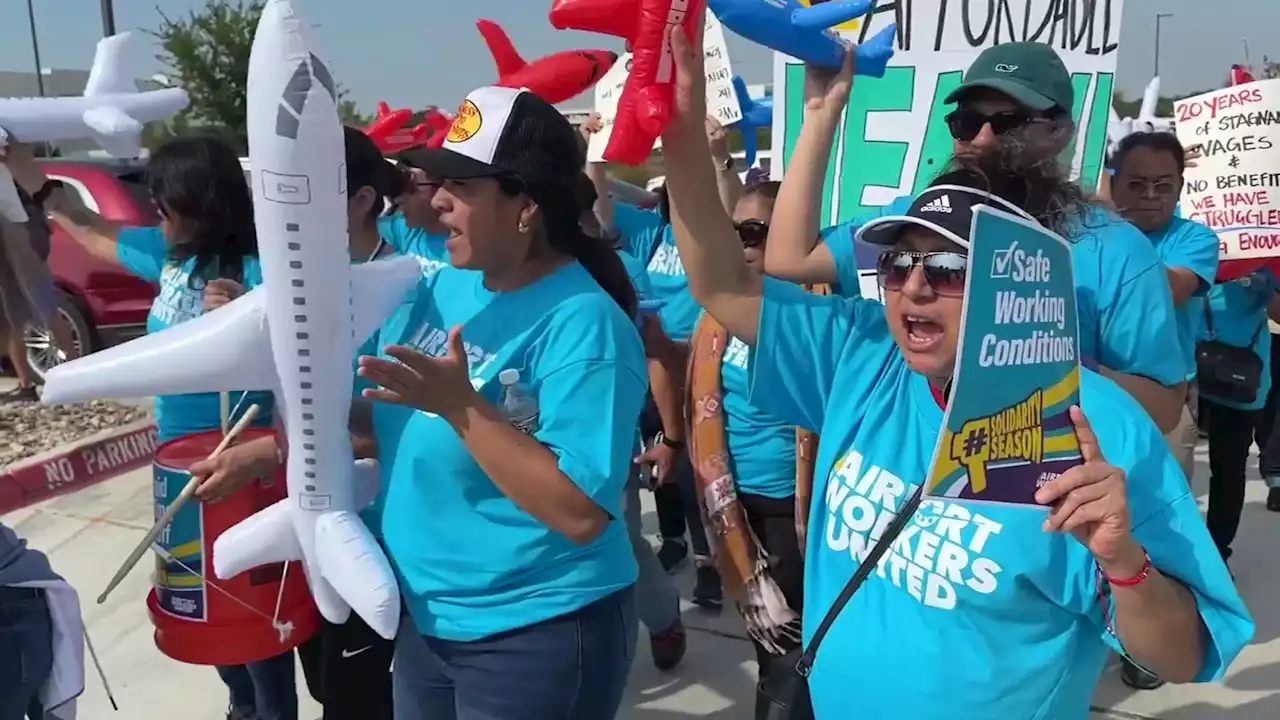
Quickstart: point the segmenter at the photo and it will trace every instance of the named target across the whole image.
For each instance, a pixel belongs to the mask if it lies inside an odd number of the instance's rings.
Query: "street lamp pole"
[[[1161,23],[1164,18],[1169,18],[1173,17],[1173,13],[1158,13],[1156,16],[1156,28],[1154,54],[1154,68],[1153,77],[1160,75],[1160,50],[1161,28]]]
[[[1242,37],[1241,40],[1243,45],[1246,63],[1246,67],[1252,70],[1252,66],[1250,54],[1250,50],[1247,38]]]
[[[45,90],[43,78],[43,70],[40,57],[38,37],[34,13],[33,0],[27,0],[31,40],[36,72],[36,79],[38,92],[41,97],[45,97]]]
[[[109,37],[116,34],[116,29],[114,13],[113,0],[100,0],[103,30],[104,37]]]

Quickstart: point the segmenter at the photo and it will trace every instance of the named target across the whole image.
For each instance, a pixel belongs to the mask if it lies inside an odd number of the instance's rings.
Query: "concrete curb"
[[[147,465],[152,461],[157,443],[157,430],[153,419],[148,418],[92,435],[51,451],[24,460],[0,472],[0,514],[8,513],[51,498],[82,489]]]

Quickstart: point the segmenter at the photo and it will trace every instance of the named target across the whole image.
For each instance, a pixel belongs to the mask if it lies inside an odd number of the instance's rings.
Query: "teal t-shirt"
[[[1195,351],[1197,318],[1203,314],[1204,296],[1215,281],[1219,259],[1219,240],[1214,232],[1200,223],[1175,217],[1163,231],[1145,234],[1153,244],[1159,257],[1167,268],[1183,268],[1192,272],[1200,279],[1200,287],[1192,298],[1174,312],[1182,354],[1186,365],[1186,380],[1194,379],[1196,371]]]
[[[431,234],[421,228],[410,228],[406,223],[403,214],[397,213],[383,217],[378,220],[378,229],[384,240],[399,253],[417,258],[423,267],[424,275],[433,273],[450,264],[446,242],[447,236]]]
[[[635,290],[638,299],[643,300],[651,299],[652,290],[645,264],[629,251],[621,248],[617,254],[623,264]]]
[[[1219,398],[1201,389],[1201,396],[1224,405],[1246,410],[1257,410],[1264,406],[1271,387],[1271,334],[1268,327],[1267,306],[1277,291],[1277,280],[1269,270],[1260,270],[1230,282],[1214,285],[1206,299],[1212,314],[1213,328],[1212,338],[1233,346],[1251,348],[1262,362],[1261,386],[1253,403],[1239,403]],[[1212,339],[1202,310],[1191,320],[1197,341]]]
[[[702,310],[692,296],[670,225],[663,222],[659,212],[617,202],[615,209],[615,222],[622,238],[624,251],[645,263],[650,287],[650,299],[664,303],[657,312],[663,328],[671,339],[686,343],[690,338]]]
[[[732,463],[734,480],[740,492],[778,499],[788,498],[796,495],[796,428],[749,403],[748,369],[750,352],[747,345],[737,338],[730,336],[721,363],[722,394],[727,448]]]
[[[448,267],[421,282],[415,302],[401,307],[382,329],[382,343],[414,346],[430,357],[446,355],[448,330],[462,324],[472,381],[487,402],[500,403],[499,371],[515,368],[538,404],[540,416],[534,437],[556,456],[560,470],[614,519],[597,539],[582,547],[555,532],[516,505],[488,478],[446,420],[414,409],[374,402],[374,417],[385,496],[381,530],[409,612],[422,634],[457,641],[471,641],[569,613],[634,583],[638,573],[622,514],[623,491],[631,468],[638,420],[647,386],[644,350],[634,324],[582,266],[573,261],[531,285],[513,292],[494,293],[483,287],[483,274]]]
[[[861,718],[1083,720],[1110,652],[1122,648],[1104,624],[1097,565],[1088,550],[1069,534],[1043,532],[1043,510],[927,500],[835,622],[817,655],[809,682],[817,717],[846,717],[853,702]],[[927,472],[944,415],[925,378],[909,370],[886,325],[883,306],[875,301],[814,296],[785,283],[766,278],[758,338],[751,361],[752,402],[785,420],[821,432],[806,553],[804,635],[807,641],[861,561]],[[1134,400],[1111,382],[1089,371],[1082,372],[1081,400],[1108,461],[1126,471],[1133,532],[1158,569],[1184,582],[1194,596],[1207,631],[1201,681],[1217,680],[1254,634],[1254,625],[1209,534],[1187,482],[1157,428]]]
[[[1095,206],[1070,235],[1079,319],[1081,356],[1084,364],[1092,369],[1104,367],[1116,372],[1146,377],[1170,388],[1187,380],[1186,360],[1180,352],[1171,351],[1181,347],[1166,268],[1149,240],[1130,223]],[[859,242],[857,249],[852,236],[863,223],[885,214],[903,215],[910,206],[910,198],[901,198],[872,216],[823,230],[823,238],[836,261],[841,289],[849,287],[860,270],[874,281],[875,259],[880,249]]]
[[[159,292],[148,315],[146,327],[148,334],[162,331],[170,327],[203,314],[205,279],[190,277],[196,263],[193,257],[180,264],[170,261],[168,244],[161,230],[155,226],[120,229],[117,240],[117,259],[124,269],[142,279],[158,284]],[[156,399],[156,419],[159,443],[196,433],[221,429],[221,405],[218,392],[161,396]],[[237,417],[252,404],[259,404],[260,412],[254,426],[271,428],[274,408],[273,392],[252,392],[242,401],[242,392],[231,393],[231,406]],[[257,257],[245,257],[242,284],[250,290],[262,283],[261,269]],[[211,278],[216,276],[211,268],[207,274]]]

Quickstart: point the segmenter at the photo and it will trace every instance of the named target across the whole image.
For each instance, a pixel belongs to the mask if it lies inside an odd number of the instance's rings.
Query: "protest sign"
[[[883,79],[857,77],[828,169],[821,219],[824,226],[855,220],[903,195],[912,195],[941,173],[952,153],[953,141],[944,119],[955,107],[942,101],[961,81],[963,73],[984,48],[1022,40],[1046,43],[1055,48],[1071,74],[1076,95],[1072,115],[1079,133],[1063,155],[1084,188],[1095,188],[1103,166],[1110,116],[1123,0],[896,0],[881,3],[863,19],[839,28],[842,35],[857,42],[870,37],[890,23],[897,23],[898,37],[895,54]],[[772,164],[773,179],[779,179],[793,152],[803,118],[804,67],[791,58],[775,54],[773,146],[787,162]],[[863,267],[863,295],[878,297],[872,267]]]
[[[1176,130],[1180,141],[1189,149],[1198,146],[1200,151],[1194,167],[1186,168],[1181,210],[1185,217],[1208,226],[1217,233],[1220,243],[1220,261],[1225,265],[1234,261],[1280,257],[1280,80],[1265,80],[1200,95],[1175,103]]]
[[[705,63],[707,112],[725,127],[742,119],[741,108],[732,82],[733,72],[722,25],[712,12],[707,10],[703,43]],[[603,128],[589,140],[586,159],[591,162],[600,162],[609,140],[617,113],[618,103],[628,78],[632,59],[631,53],[625,53],[595,86],[595,111],[600,114]],[[655,144],[655,149],[661,146],[660,137]]]
[[[1034,495],[1038,488],[1082,461],[1068,409],[1079,403],[1080,377],[1078,323],[1070,247],[1065,240],[1028,220],[980,205],[974,213],[964,307],[951,392],[925,490],[926,495],[953,500],[1036,506]]]

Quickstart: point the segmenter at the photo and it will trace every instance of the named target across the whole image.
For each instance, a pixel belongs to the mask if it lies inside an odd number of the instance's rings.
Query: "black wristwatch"
[[[678,450],[683,449],[684,445],[684,442],[680,440],[676,440],[669,437],[664,434],[661,440],[662,444],[670,448]]]
[[[53,191],[65,188],[65,183],[59,180],[53,179],[48,179],[41,187],[38,191],[31,196],[32,203],[36,206],[43,208],[43,206]]]

